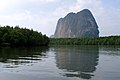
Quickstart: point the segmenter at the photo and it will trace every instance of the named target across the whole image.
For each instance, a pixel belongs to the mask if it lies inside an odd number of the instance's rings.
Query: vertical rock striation
[[[77,13],[70,13],[66,16],[63,18],[61,18],[59,19],[57,24],[55,34],[54,32],[54,37],[57,38],[92,38],[99,37],[99,33],[98,26],[92,14],[88,9],[85,9]]]

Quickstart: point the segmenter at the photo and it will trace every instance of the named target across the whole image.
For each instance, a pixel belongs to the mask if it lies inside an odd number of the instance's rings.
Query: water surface
[[[16,48],[4,47],[0,48],[0,79],[3,80],[120,80],[120,46],[51,46],[49,47],[27,47],[29,48],[22,47]]]

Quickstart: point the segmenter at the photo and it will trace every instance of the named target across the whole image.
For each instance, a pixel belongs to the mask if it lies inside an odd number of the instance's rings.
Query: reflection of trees
[[[43,54],[40,53],[47,51],[46,50],[49,48],[47,47],[26,47],[28,48],[24,47],[15,48],[7,47],[2,47],[4,48],[0,48],[0,62],[7,63],[14,63],[16,65],[24,63],[32,63],[30,62],[40,60],[40,58]]]
[[[64,69],[68,71],[69,72],[77,72],[77,74],[65,73],[65,76],[72,77],[79,77],[87,79],[90,79],[93,75],[89,73],[93,73],[95,71],[96,67],[95,67],[98,63],[98,59],[99,55],[98,48],[97,46],[77,46],[71,47],[73,46],[69,47],[68,46],[66,47],[63,46],[55,48],[56,54],[56,59],[57,67],[60,69]]]
[[[119,56],[120,54],[120,45],[113,45],[109,46],[100,46],[99,48],[99,52],[102,54],[106,55],[110,55]]]

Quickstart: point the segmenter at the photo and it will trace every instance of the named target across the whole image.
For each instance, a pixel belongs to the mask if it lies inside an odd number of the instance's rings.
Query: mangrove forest
[[[49,39],[45,34],[44,36],[41,32],[33,31],[33,29],[29,30],[31,29],[24,28],[20,28],[19,26],[12,27],[8,26],[2,26],[4,27],[0,27],[0,46],[45,46],[49,44]]]
[[[110,37],[106,37],[92,38],[50,38],[50,45],[120,45],[120,36],[108,36]]]

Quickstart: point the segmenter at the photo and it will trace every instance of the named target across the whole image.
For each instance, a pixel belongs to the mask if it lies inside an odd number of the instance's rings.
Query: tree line
[[[29,30],[31,29],[24,28],[20,28],[19,26],[12,27],[8,26],[2,26],[4,27],[0,26],[0,45],[3,46],[45,46],[49,44],[49,38],[47,36],[42,34],[41,32],[33,31],[33,29]]]
[[[106,37],[92,38],[50,38],[50,45],[120,45],[120,36],[108,36],[110,37]]]

